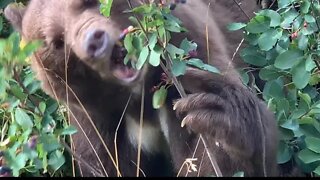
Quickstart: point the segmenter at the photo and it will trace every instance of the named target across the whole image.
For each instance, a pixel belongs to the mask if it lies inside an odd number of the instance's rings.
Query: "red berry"
[[[298,34],[299,33],[295,32],[291,34],[291,38],[293,39],[297,38]]]
[[[192,50],[188,52],[188,55],[192,58],[197,56],[198,54],[196,50]]]

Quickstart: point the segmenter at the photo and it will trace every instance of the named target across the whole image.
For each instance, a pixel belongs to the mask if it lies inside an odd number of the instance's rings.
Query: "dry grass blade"
[[[102,174],[97,171],[96,170],[96,169],[91,166],[85,161],[80,158],[77,154],[73,153],[73,152],[66,142],[62,140],[60,142],[71,155],[72,153],[72,156],[76,158],[78,161],[82,163],[92,171],[98,176],[101,177],[105,177]]]
[[[114,160],[108,148],[96,127],[93,122],[90,116],[81,102],[77,96],[71,88],[66,84],[66,85],[70,91],[74,96],[78,102],[81,107],[84,111],[94,129],[98,136],[100,141],[102,142],[103,146],[107,152],[112,162],[119,173],[120,175],[119,169],[118,169]],[[47,80],[49,83],[51,89],[54,95],[55,99],[58,99],[57,95],[51,83],[49,78],[45,67],[44,66],[40,57],[37,53],[34,53],[35,58],[38,64],[40,64],[42,69],[43,70]],[[56,75],[56,77],[60,78],[60,80],[64,83],[66,82],[60,77]],[[86,137],[89,143],[91,144],[90,139]],[[95,150],[92,145],[93,152]],[[85,132],[84,135],[86,136]],[[99,157],[96,158],[100,159]],[[80,125],[79,125],[80,127],[82,126]],[[104,168],[103,165],[102,167]],[[77,123],[79,123],[78,121]]]
[[[137,171],[136,176],[139,177],[140,167],[141,150],[142,138],[143,119],[144,107],[145,90],[145,83],[143,79],[142,86],[141,102],[140,115],[140,123],[139,132],[138,143],[138,147],[137,164]]]
[[[116,129],[114,141],[115,150],[115,154],[116,164],[119,170],[118,150],[117,147],[117,139],[118,131],[122,122],[124,116],[128,106],[131,100],[132,94],[133,93],[131,93],[126,104],[122,114],[120,118],[119,122]],[[118,178],[121,175],[117,173]]]

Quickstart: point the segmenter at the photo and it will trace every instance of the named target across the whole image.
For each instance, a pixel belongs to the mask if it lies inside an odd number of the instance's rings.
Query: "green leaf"
[[[157,38],[157,34],[155,33],[153,33],[149,39],[149,47],[150,49],[154,49],[154,48],[156,44],[158,39]]]
[[[297,119],[290,119],[286,120],[283,124],[279,125],[283,128],[288,129],[294,131],[298,130],[299,128],[299,124]]]
[[[104,16],[109,17],[111,13],[111,9],[113,1],[114,0],[99,0],[101,4],[100,5],[100,11]]]
[[[271,22],[270,23],[270,27],[275,27],[280,25],[281,21],[281,17],[279,13],[273,10],[268,9],[264,9],[257,13],[257,15],[262,15],[270,18]]]
[[[29,159],[25,153],[20,153],[16,156],[15,160],[14,167],[13,169],[18,170],[20,170],[25,167],[26,164],[28,159]]]
[[[259,67],[264,66],[267,62],[266,57],[261,54],[259,49],[256,47],[248,47],[241,50],[240,55],[245,62]]]
[[[243,84],[247,85],[249,82],[249,76],[247,71],[246,73],[246,71],[241,69],[240,71],[239,69],[239,73],[241,77],[241,79],[243,83]]]
[[[252,33],[261,33],[267,31],[270,27],[270,19],[269,17],[261,16],[255,16],[255,17],[251,19],[249,23],[247,25],[245,29],[249,32]]]
[[[124,46],[126,49],[128,53],[128,54],[132,54],[132,53],[134,50],[133,43],[132,45],[133,37],[131,33],[129,33],[125,36],[124,41]]]
[[[15,111],[15,119],[20,126],[25,130],[30,129],[33,127],[33,123],[31,119],[27,113],[26,112],[19,108],[18,107]]]
[[[19,53],[18,55],[19,57],[19,61],[20,59],[23,63],[24,62],[26,58],[30,56],[34,51],[42,45],[42,41],[34,41],[27,43]]]
[[[153,106],[154,109],[158,109],[162,107],[166,100],[167,94],[167,88],[166,90],[165,86],[161,86],[159,90],[158,90],[154,93],[152,102]]]
[[[291,68],[298,62],[300,61],[303,56],[303,52],[299,50],[289,50],[282,53],[276,58],[274,66],[280,69],[287,69]]]
[[[283,85],[283,83],[281,79],[279,77],[277,80],[267,81],[264,87],[263,94],[264,99],[275,98],[284,98]]]
[[[298,157],[305,163],[307,164],[318,161],[320,160],[320,154],[314,152],[308,149],[304,149],[298,153]]]
[[[136,63],[136,67],[138,70],[142,68],[146,61],[149,55],[149,50],[148,46],[145,46],[140,53],[137,64]]]
[[[203,63],[203,61],[199,59],[195,58],[191,58],[193,59],[189,59],[186,63],[189,65],[194,66],[200,69],[208,71],[214,73],[220,73],[220,71],[216,68],[210,65]]]
[[[160,57],[162,53],[162,48],[160,46],[156,45],[154,49],[151,51],[150,55],[149,62],[151,65],[156,67],[159,66],[161,60]]]
[[[311,4],[309,0],[306,0],[301,3],[301,7],[300,8],[301,12],[305,14],[309,12],[310,6]]]
[[[267,66],[261,69],[259,73],[259,77],[263,80],[268,81],[276,79],[281,76],[281,74],[275,67],[271,65],[272,66]]]
[[[308,72],[309,70],[309,72],[313,70],[315,67],[316,69],[316,65],[312,57],[312,55],[309,55],[305,63],[306,67],[305,67]]]
[[[300,50],[305,50],[307,48],[308,44],[308,37],[306,35],[300,34],[298,37],[298,46]]]
[[[304,17],[305,21],[308,23],[315,23],[316,21],[314,17],[308,14],[307,13]]]
[[[166,47],[166,49],[165,47],[166,51],[170,54],[170,57],[174,59],[175,57],[176,59],[176,54],[181,55],[185,53],[186,52],[182,49],[178,48],[175,46],[169,43]]]
[[[309,84],[312,86],[314,86],[320,83],[320,75],[318,74],[312,74],[312,75],[310,79]]]
[[[227,29],[230,31],[234,31],[244,28],[242,27],[246,27],[246,24],[244,23],[231,23],[227,25]]]
[[[42,114],[43,112],[43,115],[46,109],[46,105],[45,102],[40,102],[39,104],[39,108]]]
[[[320,175],[320,166],[318,166],[313,172],[317,174],[318,175]]]
[[[76,133],[77,131],[77,129],[75,127],[71,126],[64,128],[62,132],[61,131],[61,135],[71,135]]]
[[[299,118],[299,122],[300,126],[302,124],[313,124],[314,120],[315,119],[310,117],[304,116],[300,119]]]
[[[215,73],[220,74],[220,70],[215,67],[208,64],[204,64],[203,69],[204,70],[208,71],[212,73]]]
[[[56,171],[66,162],[65,158],[62,153],[61,151],[57,150],[54,152],[50,153],[49,157],[48,164],[54,171]]]
[[[46,134],[42,134],[40,137],[40,141],[43,145],[44,150],[48,152],[54,151],[55,150],[61,147],[61,146],[56,137],[53,136],[55,135]]]
[[[238,171],[240,172],[236,172],[232,177],[244,177],[244,172],[242,171]]]
[[[292,4],[290,3],[292,3],[296,0],[278,0],[278,4],[279,8],[284,8],[290,5]]]
[[[191,51],[196,50],[197,48],[197,44],[194,42],[189,41],[186,37],[181,43],[180,45],[180,49],[184,50],[184,53],[187,54]]]
[[[305,62],[303,61],[297,65],[291,70],[292,78],[293,82],[298,89],[302,89],[307,86],[308,83],[311,77],[311,72],[307,71],[306,70],[305,66]]]
[[[316,153],[320,153],[320,140],[319,138],[311,137],[306,137],[305,140],[307,148],[312,151]]]
[[[258,54],[252,55],[254,54],[251,54],[243,56],[242,57],[245,62],[255,66],[261,67],[267,64],[267,62],[266,58]]]
[[[132,40],[132,44],[135,49],[140,52],[142,50],[143,46],[142,39],[140,37],[134,36],[133,36]]]
[[[187,66],[185,61],[181,61],[177,59],[175,59],[171,62],[173,62],[172,67],[172,71],[173,75],[177,77],[177,76],[184,75],[186,70]]]
[[[280,141],[279,143],[277,155],[277,162],[278,164],[282,164],[287,162],[291,159],[292,155],[292,153],[290,153],[288,144],[283,141]]]
[[[299,13],[296,11],[291,9],[291,10],[288,11],[281,16],[284,18],[284,19],[281,24],[282,29],[283,28],[287,28],[290,27],[290,26],[297,17],[298,15],[299,17]]]
[[[21,87],[17,85],[11,85],[10,91],[11,91],[13,95],[19,99],[19,100],[23,102],[27,97],[27,96],[23,91]]]
[[[2,31],[3,27],[3,19],[4,18],[0,17],[0,33]]]
[[[261,50],[268,51],[273,48],[273,47],[277,42],[282,35],[282,30],[272,29],[269,30],[265,32],[259,37],[258,42],[259,46]]]
[[[309,106],[310,106],[311,101],[311,97],[306,93],[302,93],[299,91],[298,90],[298,94],[301,99]]]
[[[146,14],[151,12],[152,8],[152,7],[147,4],[142,4],[144,5],[138,6],[132,9],[132,12],[140,14]]]

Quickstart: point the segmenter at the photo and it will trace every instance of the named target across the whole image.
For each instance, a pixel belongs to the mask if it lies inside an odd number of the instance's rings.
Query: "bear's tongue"
[[[125,79],[130,78],[135,76],[137,72],[133,69],[123,65],[124,66],[119,66],[115,68],[117,69],[114,69],[113,73],[117,78],[121,79]]]

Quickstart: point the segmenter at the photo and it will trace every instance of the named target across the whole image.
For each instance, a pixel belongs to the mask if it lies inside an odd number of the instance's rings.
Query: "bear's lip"
[[[124,64],[124,59],[127,53],[126,49],[124,47],[117,44],[115,44],[112,51],[110,68],[113,75],[114,76],[118,79],[125,82],[125,83],[129,83],[135,81],[139,76],[140,72],[129,65],[130,63],[127,65]]]

